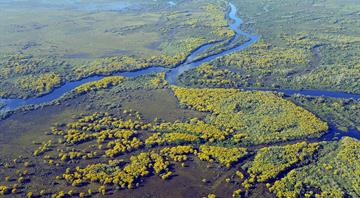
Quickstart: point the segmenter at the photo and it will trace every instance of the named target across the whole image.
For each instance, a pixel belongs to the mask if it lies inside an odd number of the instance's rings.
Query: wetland
[[[28,0],[21,3],[12,1],[0,0],[1,31],[0,46],[0,111],[2,115],[0,122],[0,196],[13,197],[237,197],[360,197],[359,181],[360,157],[358,150],[360,146],[360,97],[357,86],[360,74],[358,29],[356,17],[360,9],[355,0],[339,1],[306,1],[290,0],[285,3],[277,0],[233,1],[229,2],[197,0],[171,1],[114,1],[110,0],[90,1],[48,1]]]

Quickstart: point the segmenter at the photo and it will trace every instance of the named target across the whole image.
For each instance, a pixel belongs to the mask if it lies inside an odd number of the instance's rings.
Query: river
[[[134,71],[113,73],[113,76],[117,75],[131,78],[154,73],[166,72],[166,79],[170,85],[177,85],[177,78],[184,72],[195,68],[203,64],[211,61],[219,57],[235,52],[240,51],[250,46],[259,40],[259,36],[256,36],[243,32],[240,28],[242,21],[237,15],[237,9],[234,5],[230,3],[230,8],[229,17],[233,22],[228,26],[236,33],[229,43],[230,45],[237,41],[238,37],[245,37],[249,40],[242,44],[215,54],[213,54],[201,59],[195,59],[199,55],[212,46],[215,43],[207,43],[194,50],[186,59],[183,63],[172,69],[155,66]],[[21,99],[8,99],[0,98],[0,102],[5,104],[4,110],[14,110],[20,106],[41,104],[50,102],[59,98],[66,93],[83,84],[99,80],[106,76],[94,76],[86,78],[80,80],[66,83],[50,93],[37,98]],[[282,92],[286,95],[300,94],[310,96],[316,96],[314,97],[322,96],[338,98],[347,98],[360,99],[360,94],[355,94],[318,90],[290,90],[254,88],[245,88],[245,90],[250,90],[273,91]],[[334,127],[331,127],[330,133],[326,135],[326,139],[330,138],[329,134],[334,134],[330,137],[340,137],[347,133],[342,133]],[[360,139],[360,133],[353,130],[346,134]]]

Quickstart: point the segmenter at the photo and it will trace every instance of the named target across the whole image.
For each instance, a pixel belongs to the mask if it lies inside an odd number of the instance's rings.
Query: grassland
[[[191,51],[206,43],[214,41],[228,41],[234,34],[228,27],[228,22],[224,17],[227,8],[225,3],[202,1],[192,1],[188,0],[171,7],[167,1],[152,2],[132,1],[117,2],[109,1],[113,7],[106,8],[111,5],[103,4],[99,9],[94,2],[87,5],[94,5],[95,9],[78,8],[73,5],[64,4],[65,8],[58,8],[54,2],[49,5],[37,5],[35,1],[19,6],[15,3],[5,4],[0,15],[1,21],[0,30],[4,35],[1,39],[0,77],[1,81],[0,95],[7,97],[19,97],[24,98],[38,96],[49,92],[65,82],[97,74],[106,75],[118,71],[129,71],[154,65],[172,67],[184,61]],[[56,76],[55,82],[48,82],[48,75]],[[125,7],[117,10],[115,6]],[[65,7],[70,5],[70,10]]]

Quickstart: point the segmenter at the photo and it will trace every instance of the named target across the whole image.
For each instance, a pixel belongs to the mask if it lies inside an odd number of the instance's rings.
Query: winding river
[[[209,62],[219,57],[238,51],[240,51],[250,46],[259,40],[258,36],[251,35],[242,31],[240,27],[242,20],[237,17],[237,9],[234,5],[230,3],[230,8],[229,17],[233,22],[229,27],[236,33],[229,43],[229,45],[233,44],[241,37],[245,37],[249,40],[242,44],[215,54],[210,55],[204,58],[196,59],[199,55],[212,46],[215,43],[209,43],[201,46],[192,52],[183,63],[172,69],[155,66],[142,69],[135,71],[114,73],[113,75],[118,75],[128,77],[136,77],[153,73],[166,72],[166,79],[170,84],[175,85],[177,84],[177,78],[184,72],[195,68],[204,63]],[[20,106],[29,105],[35,105],[50,102],[61,97],[62,95],[85,83],[100,80],[106,76],[93,76],[76,81],[68,82],[46,95],[41,96],[41,97],[25,99],[8,99],[0,98],[0,102],[4,102],[5,106],[2,110],[14,110]],[[338,98],[360,99],[360,94],[355,94],[317,90],[290,90],[276,89],[276,90],[257,88],[247,88],[244,90],[252,90],[273,91],[282,92],[286,95],[300,94],[310,96],[322,96]],[[330,133],[332,138],[335,137],[341,137],[343,133],[340,133],[335,127],[331,127]],[[360,133],[356,130],[345,133],[348,135],[360,139]],[[325,138],[330,137],[330,136],[325,136]]]

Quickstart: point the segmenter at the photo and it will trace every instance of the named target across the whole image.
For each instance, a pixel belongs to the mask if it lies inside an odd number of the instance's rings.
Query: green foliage
[[[179,81],[184,84],[189,86],[204,87],[237,87],[243,85],[241,81],[242,77],[241,75],[235,72],[233,72],[227,69],[218,69],[213,66],[209,64],[204,64],[194,70],[190,70],[186,72],[180,76]]]
[[[359,128],[359,101],[297,96],[290,97],[298,106],[275,93],[256,91],[241,91],[237,89],[212,89],[208,87],[233,87],[254,86],[329,89],[358,92],[359,46],[357,11],[360,7],[349,0],[342,2],[330,0],[312,1],[243,0],[232,2],[239,5],[240,13],[252,19],[243,28],[253,28],[263,34],[263,40],[246,50],[223,57],[186,73],[180,78],[183,84],[208,88],[199,89],[172,87],[173,95],[169,92],[164,73],[135,78],[109,77],[77,87],[61,105],[70,105],[60,116],[54,116],[57,107],[39,109],[28,117],[19,114],[1,123],[3,135],[2,143],[10,139],[16,148],[31,138],[28,132],[43,131],[43,127],[33,127],[33,121],[45,111],[50,120],[61,119],[63,123],[58,124],[37,142],[23,150],[33,150],[33,156],[20,157],[5,163],[8,151],[1,152],[0,173],[0,195],[7,194],[22,196],[85,197],[85,191],[90,196],[118,195],[116,190],[137,188],[148,177],[156,175],[165,180],[171,179],[174,171],[180,176],[192,174],[196,180],[214,171],[214,181],[203,179],[204,183],[211,182],[214,192],[226,191],[222,182],[231,183],[232,197],[257,196],[256,191],[265,186],[278,197],[360,197],[359,140],[344,138],[338,142],[309,143],[305,142],[294,143],[290,140],[318,137],[328,131],[328,126],[315,115],[340,127]],[[73,80],[96,74],[111,74],[118,71],[128,71],[156,65],[171,67],[182,62],[191,51],[205,43],[222,40],[196,58],[233,47],[225,45],[235,33],[227,27],[225,3],[215,3],[207,1],[184,1],[173,7],[162,6],[163,1],[149,1],[141,12],[131,9],[117,13],[110,12],[112,19],[101,17],[109,13],[97,12],[81,16],[87,25],[76,23],[81,30],[81,36],[86,36],[89,20],[94,20],[92,27],[99,21],[105,24],[99,28],[101,36],[109,38],[101,41],[100,35],[95,34],[92,47],[80,50],[89,50],[93,56],[88,63],[67,58],[53,57],[43,58],[33,48],[18,55],[11,54],[0,60],[0,96],[37,96],[49,92],[67,80]],[[73,101],[80,103],[76,112],[84,106],[91,111],[92,115],[69,118],[71,105]],[[209,162],[216,162],[229,168],[248,160],[242,168],[246,171],[209,165],[209,171],[194,158]],[[133,106],[144,112],[144,117],[133,111],[119,111],[120,107]],[[66,44],[66,51],[73,51],[70,44],[79,32],[69,32],[73,35]],[[93,113],[106,107],[118,115]],[[14,138],[8,135],[7,130],[14,133],[21,129],[21,136]],[[154,108],[172,108],[164,115],[161,110],[154,113]],[[47,190],[37,188],[44,179]],[[187,110],[178,108],[175,98]],[[121,51],[109,51],[113,45]],[[174,107],[162,102],[171,100]],[[149,122],[159,115],[163,118]],[[206,188],[208,193],[208,185],[202,185],[198,188]],[[105,29],[108,24],[117,26]],[[93,92],[77,98],[82,93]],[[32,53],[38,54],[33,56],[22,55]],[[174,170],[181,164],[181,171]],[[271,145],[278,142],[286,142],[279,145]],[[30,116],[30,125],[25,125]],[[71,15],[77,23],[76,15]],[[98,54],[105,49],[106,54]],[[234,45],[244,41],[240,39]],[[170,181],[169,188],[174,188]]]
[[[340,99],[320,97],[316,97],[312,98],[313,97],[297,96],[291,96],[294,101],[307,109],[310,109],[324,120],[325,120],[334,124],[340,129],[344,129],[345,131],[349,129],[360,129],[360,103],[358,100],[344,99]]]
[[[173,87],[175,96],[179,99],[181,104],[186,106],[192,109],[200,111],[211,112],[211,114],[207,116],[207,120],[212,124],[223,129],[233,129],[243,137],[240,141],[250,144],[258,144],[296,139],[309,136],[318,137],[328,130],[327,124],[318,119],[316,116],[302,108],[270,92],[250,91],[241,91],[234,89],[190,89],[177,87]]]
[[[15,92],[22,91],[24,92],[19,95],[22,95],[25,97],[30,96],[40,96],[47,93],[51,92],[54,88],[58,87],[62,84],[63,80],[62,79],[58,74],[51,72],[47,73],[43,73],[38,75],[25,75],[20,78],[16,79],[15,84],[12,86],[17,86],[18,90],[13,92]],[[7,91],[2,92],[6,94]]]
[[[0,39],[3,44],[0,49],[3,55],[0,59],[0,96],[23,97],[38,96],[48,92],[65,81],[72,81],[87,77],[95,74],[106,75],[121,71],[131,71],[151,66],[158,66],[173,67],[184,61],[191,51],[206,43],[230,39],[235,34],[228,26],[228,21],[224,16],[227,11],[227,4],[214,1],[186,1],[170,9],[165,1],[152,2],[127,1],[130,7],[135,5],[145,9],[125,9],[116,14],[101,10],[95,15],[91,12],[85,11],[81,14],[74,9],[69,9],[64,12],[53,11],[49,12],[45,9],[39,9],[35,5],[32,9],[20,8],[23,17],[19,17],[11,11],[11,7],[18,7],[16,2],[10,3],[0,15],[4,18],[0,31],[4,36]],[[48,85],[42,85],[48,77],[41,76],[49,73],[56,74],[55,82],[50,81]],[[35,18],[29,10],[35,10],[38,14]],[[64,35],[65,32],[72,34],[71,39]],[[23,24],[15,27],[10,24]],[[5,20],[8,16],[13,20]],[[92,25],[88,24],[91,17]],[[53,20],[60,15],[59,20]],[[88,2],[89,6],[95,2]],[[67,21],[74,21],[70,25]],[[46,27],[46,31],[41,30]]]
[[[314,158],[313,156],[319,148],[319,144],[315,143],[309,144],[305,142],[295,144],[291,144],[284,146],[273,146],[260,149],[257,153],[255,157],[248,170],[250,177],[254,178],[255,181],[260,182],[266,182],[270,180],[274,179],[281,173],[285,171],[295,167],[300,164],[304,164],[307,163]]]
[[[292,43],[285,47],[281,46],[271,45],[263,40],[242,51],[227,55],[217,59],[210,63],[210,67],[206,65],[202,69],[198,68],[187,72],[180,76],[180,82],[189,86],[214,87],[258,87],[296,89],[319,89],[341,91],[359,93],[359,80],[360,78],[359,65],[358,61],[359,57],[358,53],[359,49],[351,49],[351,52],[341,54],[341,60],[329,60],[335,57],[327,55],[332,53],[330,45],[336,45],[329,41],[322,41],[317,38],[309,39],[307,35],[303,36],[296,35],[297,39],[285,37]],[[351,45],[359,41],[348,42],[349,47],[340,48],[336,51],[345,51],[349,48],[355,48]],[[342,57],[349,53],[349,57]],[[331,46],[335,48],[339,46]]]
[[[201,120],[194,118],[187,122],[162,123],[158,126],[154,126],[154,130],[167,131],[175,131],[183,133],[188,133],[200,136],[201,139],[207,140],[211,142],[222,140],[225,140],[229,134],[229,131],[224,131],[220,130],[215,126],[207,123]]]
[[[9,78],[16,77],[19,75],[24,75],[24,76],[32,74],[40,74],[43,72],[49,72],[49,71],[52,67],[59,66],[65,66],[65,64],[60,62],[58,62],[50,57],[44,58],[37,58],[31,55],[17,54],[7,58],[2,58],[0,64],[1,65],[0,70],[0,79],[4,80]]]
[[[359,82],[360,76],[360,72],[359,66],[354,66],[342,64],[338,64],[336,65],[332,65],[314,70],[310,73],[308,75],[298,76],[293,79],[293,83],[300,87],[311,89],[316,89],[320,84],[322,89],[331,90],[341,91],[346,92],[360,93],[360,80]]]
[[[254,70],[268,69],[276,66],[283,65],[290,67],[293,65],[304,65],[308,63],[309,57],[309,52],[303,49],[293,48],[286,48],[274,47],[267,44],[262,40],[248,48],[239,52],[227,55],[218,59],[215,64],[223,66],[227,66],[233,68],[239,69]]]
[[[195,42],[191,40],[190,41],[186,40],[187,41],[182,41],[187,44],[185,49],[173,56],[168,55],[164,54],[157,56],[145,57],[127,56],[129,55],[108,57],[92,61],[89,65],[85,65],[81,67],[76,67],[73,72],[76,74],[77,78],[82,78],[93,75],[97,74],[98,75],[105,75],[103,74],[109,75],[116,72],[125,71],[129,71],[141,69],[152,66],[174,67],[184,61],[186,57],[191,51],[199,46],[199,41]]]
[[[26,56],[21,54],[17,54],[4,60],[0,60],[0,95],[8,97],[16,95],[25,98],[31,96],[39,96],[50,92],[56,87],[60,86],[64,79],[58,72],[54,72],[53,67],[58,66],[60,67],[65,66],[65,62],[59,62],[52,58],[48,57],[43,59],[39,58],[35,58],[32,56]]]
[[[308,194],[312,196],[315,192],[312,190],[316,189],[317,194],[316,197],[343,197],[347,195],[354,197],[360,196],[360,176],[360,155],[359,151],[360,141],[347,137],[338,142],[324,143],[325,147],[321,157],[316,162],[300,168],[292,170],[283,178],[275,182],[269,189],[279,197],[300,197]]]
[[[206,18],[208,19],[206,22],[202,23],[203,25],[212,27],[214,29],[213,32],[218,35],[222,37],[229,38],[235,35],[235,34],[232,30],[228,28],[228,23],[225,19],[224,21],[224,13],[227,11],[224,9],[219,9],[219,5],[213,4],[209,4],[203,7],[203,8],[206,13],[207,13]]]
[[[37,95],[47,93],[51,91],[56,87],[60,85],[62,80],[61,80],[60,76],[54,73],[45,73],[38,76],[34,76],[32,75],[28,76],[24,76],[24,77],[17,80],[17,84],[22,88],[20,89],[29,90]]]
[[[150,81],[154,86],[159,87],[164,87],[168,85],[168,83],[165,79],[166,73],[164,72],[160,73],[159,73],[154,77],[156,78],[154,78]]]
[[[249,31],[256,30],[266,44],[258,49],[252,47],[247,50],[232,55],[226,56],[215,62],[216,67],[233,68],[241,68],[240,72],[246,73],[249,77],[249,86],[300,89],[323,89],[359,93],[360,81],[358,64],[359,56],[359,28],[353,28],[360,25],[357,14],[359,7],[357,0],[337,1],[330,0],[318,1],[307,0],[301,1],[294,0],[284,1],[272,0],[268,1],[258,0],[235,1],[243,17],[251,19],[243,26],[248,27]],[[289,61],[288,57],[300,57],[291,60],[302,60],[300,61]],[[273,67],[266,67],[266,65],[273,65]]]

